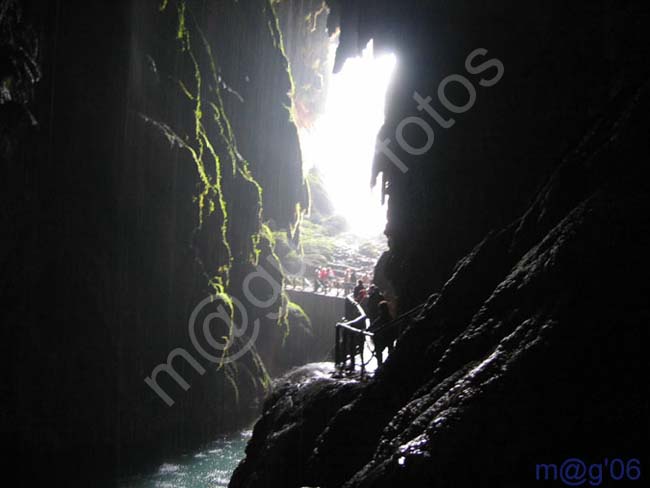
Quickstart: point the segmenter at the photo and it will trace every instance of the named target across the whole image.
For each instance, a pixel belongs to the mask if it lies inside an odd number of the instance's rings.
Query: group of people
[[[320,290],[326,293],[329,289],[334,288],[340,288],[335,271],[329,267],[323,267],[321,268],[316,268],[314,274],[314,292],[318,292]]]
[[[393,319],[388,301],[385,299],[384,295],[378,287],[373,284],[366,288],[361,278],[353,289],[353,298],[361,307],[370,321],[370,325],[368,331],[373,333],[373,340],[376,358],[379,366],[383,363],[383,353],[386,348],[389,354],[392,352],[394,343],[397,339],[399,332],[391,323]],[[364,324],[366,320],[358,321],[358,326]]]
[[[314,271],[314,281],[313,290],[315,293],[320,292],[327,293],[333,289],[337,291],[337,295],[347,295],[351,293],[355,284],[359,278],[359,274],[353,269],[347,268],[342,276],[330,267],[317,267]],[[360,278],[367,282],[371,279],[366,272]]]

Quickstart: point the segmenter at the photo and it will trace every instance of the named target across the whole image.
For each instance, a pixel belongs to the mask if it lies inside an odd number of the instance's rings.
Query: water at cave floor
[[[125,479],[119,484],[120,488],[195,488],[209,486],[215,488],[225,488],[228,484],[233,471],[243,457],[246,444],[253,433],[249,429],[241,432],[222,437],[208,444],[198,451],[188,453],[166,461],[157,467],[155,471],[134,476]]]

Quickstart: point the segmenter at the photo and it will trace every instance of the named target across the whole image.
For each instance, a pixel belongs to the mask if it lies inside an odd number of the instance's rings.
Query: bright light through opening
[[[348,59],[339,73],[332,75],[330,82],[324,111],[312,127],[301,131],[301,144],[306,168],[314,166],[320,170],[326,187],[337,213],[345,217],[350,226],[350,231],[361,236],[381,235],[385,225],[386,212],[381,203],[379,188],[370,189],[371,166],[374,155],[376,135],[384,121],[384,107],[386,93],[397,59],[391,54],[374,57],[372,40],[360,56]]]

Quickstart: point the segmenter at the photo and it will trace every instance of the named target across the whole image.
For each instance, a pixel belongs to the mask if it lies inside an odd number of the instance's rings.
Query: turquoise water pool
[[[251,431],[247,430],[236,434],[218,439],[195,452],[182,455],[164,462],[153,472],[132,477],[124,480],[119,484],[120,488],[226,488],[233,472],[239,462],[244,456],[245,445],[251,436]]]

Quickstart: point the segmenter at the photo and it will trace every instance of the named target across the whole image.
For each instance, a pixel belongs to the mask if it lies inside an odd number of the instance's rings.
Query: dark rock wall
[[[325,485],[342,483],[359,468],[351,459],[370,463],[355,475],[349,486],[391,486],[397,483],[448,486],[534,484],[534,464],[576,455],[598,460],[616,445],[630,457],[647,456],[647,420],[647,386],[640,380],[647,365],[643,353],[647,338],[648,309],[634,278],[649,266],[642,250],[647,246],[647,222],[642,210],[647,204],[647,187],[633,183],[625,174],[610,181],[609,162],[613,156],[627,162],[631,171],[644,145],[641,128],[648,99],[647,87],[641,100],[617,100],[616,114],[565,162],[524,217],[502,231],[488,236],[460,264],[440,295],[403,335],[393,356],[368,389],[346,410],[340,411],[323,434],[313,458],[314,469],[328,479]],[[351,427],[363,420],[365,428],[350,435]],[[634,116],[624,111],[634,105]],[[624,129],[616,128],[624,120]]]
[[[307,195],[303,180],[301,156],[297,130],[293,120],[295,109],[293,105],[294,82],[289,70],[284,34],[280,27],[279,14],[270,6],[275,2],[207,2],[197,13],[206,26],[205,34],[217,46],[237,47],[236,56],[231,51],[216,53],[223,81],[226,85],[224,99],[237,140],[239,153],[250,162],[254,176],[263,189],[263,211],[265,220],[272,219],[278,228],[291,228],[299,216],[300,210],[295,208],[298,203],[303,210],[308,206]]]
[[[330,56],[330,44],[335,39],[330,37],[327,27],[329,10],[326,3],[321,0],[291,0],[278,2],[277,7],[280,28],[282,29],[286,55],[290,62],[294,82],[296,123],[301,127],[309,128],[316,120],[324,108],[327,89],[331,75]]]
[[[264,221],[270,219],[290,231],[306,203],[296,128],[290,120],[290,78],[275,15],[269,2],[195,1],[21,2],[5,0],[0,3],[2,34],[2,244],[2,350],[7,380],[3,382],[2,433],[12,441],[5,453],[47,477],[48,468],[63,470],[70,484],[90,474],[96,484],[112,477],[104,471],[123,471],[166,452],[186,448],[251,419],[271,373],[279,369],[273,354],[282,349],[289,321],[287,297],[280,297],[264,309],[251,305],[243,288],[244,278],[260,263],[278,284],[283,280]],[[269,351],[257,348],[237,362],[221,367],[199,356],[188,336],[188,319],[194,307],[211,294],[218,298],[204,313],[237,298],[249,312],[249,320],[261,319],[259,340]],[[203,376],[178,357],[173,363],[191,387],[186,392],[162,374],[160,383],[176,402],[169,408],[143,381],[176,348],[184,348],[207,369]],[[260,280],[249,285],[257,300],[267,300],[275,290]],[[215,337],[230,333],[224,323],[212,330]]]
[[[505,225],[525,210],[535,192],[550,174],[562,154],[580,139],[591,120],[626,84],[635,83],[647,72],[647,38],[644,26],[648,11],[643,2],[565,2],[500,2],[497,6],[475,1],[448,2],[414,1],[403,2],[381,1],[330,2],[336,5],[342,30],[337,63],[356,52],[372,37],[377,47],[395,52],[399,60],[394,81],[387,97],[387,119],[379,137],[393,140],[389,147],[409,169],[405,175],[382,154],[375,159],[375,172],[383,173],[389,197],[387,230],[391,249],[388,271],[395,283],[405,310],[443,286],[457,260],[469,251],[488,231]],[[437,90],[442,79],[455,73],[466,77],[477,91],[475,105],[465,113],[453,114],[438,101]],[[396,127],[408,116],[424,117],[434,131],[433,146],[423,155],[411,156],[396,143]],[[480,79],[494,80],[497,68],[489,68],[479,74],[469,74],[464,63],[469,54],[480,47],[488,53],[473,60],[474,67],[495,57],[503,63],[504,75],[493,87],[479,86]],[[445,130],[423,111],[418,111],[413,92],[432,97],[431,106],[446,119],[455,118],[455,125]],[[412,123],[404,130],[405,139],[416,148],[426,144],[423,131]],[[462,106],[468,99],[467,92],[452,83],[446,93],[453,102]]]
[[[640,283],[648,270],[648,184],[641,179],[643,154],[647,154],[646,121],[650,98],[648,84],[617,96],[577,147],[567,155],[523,216],[499,231],[490,233],[459,263],[440,293],[432,295],[419,315],[407,327],[383,368],[326,422],[312,414],[345,399],[334,392],[341,384],[298,386],[299,403],[286,407],[281,387],[267,401],[244,460],[231,481],[231,487],[272,487],[272,480],[284,479],[283,486],[364,487],[415,486],[536,486],[536,463],[560,463],[573,456],[590,463],[602,463],[605,458],[638,459],[643,466],[648,463],[648,390],[646,378],[649,309]],[[264,463],[275,447],[291,451],[284,462]],[[610,162],[619,161],[627,170],[613,174]],[[300,418],[301,422],[278,421],[278,412],[284,412],[279,419]]]
[[[39,48],[31,53],[43,74],[42,81],[25,91],[35,122],[26,124],[24,114],[6,114],[10,107],[3,103],[3,147],[13,149],[3,152],[2,233],[2,355],[5,374],[2,423],[4,456],[30,464],[33,456],[42,456],[47,466],[52,452],[58,452],[63,460],[69,454],[68,447],[89,445],[112,456],[117,403],[118,325],[114,318],[116,294],[111,291],[119,277],[110,271],[115,264],[116,169],[112,167],[125,114],[126,69],[116,52],[126,52],[126,18],[123,5],[92,12],[80,6],[81,23],[71,16],[72,7],[21,2],[2,2],[3,17],[19,10],[22,18],[15,28]],[[92,20],[103,14],[106,22],[93,27]],[[114,44],[95,42],[103,37],[114,40]],[[12,64],[20,73],[20,65]]]

